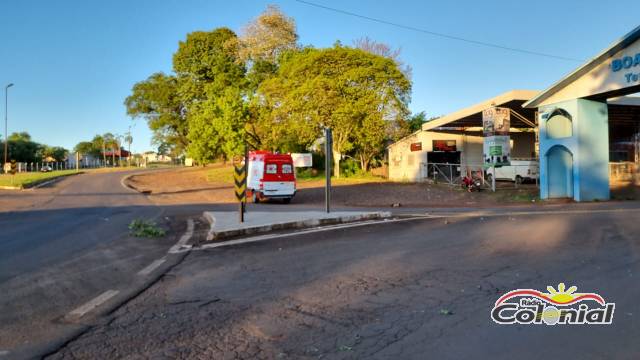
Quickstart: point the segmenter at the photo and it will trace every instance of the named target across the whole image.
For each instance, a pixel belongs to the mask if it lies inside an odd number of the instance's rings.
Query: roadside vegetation
[[[0,186],[10,186],[24,188],[31,187],[43,182],[59,177],[76,174],[76,169],[72,170],[62,170],[43,173],[41,172],[18,173],[14,175],[6,174],[0,175]]]
[[[28,132],[14,132],[8,136],[8,160],[14,160],[21,163],[63,162],[68,154],[68,151],[62,147],[56,146],[50,146],[36,142],[32,138]],[[4,147],[4,139],[0,138],[0,153]],[[0,162],[4,160],[1,158]]]
[[[352,46],[337,42],[330,48],[315,48],[299,43],[295,21],[274,6],[269,6],[262,14],[248,23],[238,34],[226,27],[188,33],[173,55],[173,71],[169,73],[155,73],[135,84],[125,103],[128,115],[145,119],[153,134],[154,142],[174,158],[185,154],[200,165],[230,160],[244,152],[245,144],[254,149],[283,152],[322,152],[322,128],[331,127],[333,132],[333,147],[329,155],[333,158],[333,176],[350,177],[359,172],[366,173],[370,168],[381,165],[386,145],[418,129],[427,119],[424,112],[411,116],[408,109],[411,91],[411,68],[400,60],[400,51],[366,37],[355,40]],[[342,162],[351,163],[347,169]]]
[[[150,220],[134,219],[128,226],[131,235],[135,237],[161,237],[165,235],[166,231],[160,227],[154,222]]]

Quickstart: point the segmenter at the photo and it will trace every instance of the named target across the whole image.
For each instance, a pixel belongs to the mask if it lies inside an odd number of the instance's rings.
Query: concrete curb
[[[122,177],[120,181],[121,186],[126,189],[137,193],[141,193],[142,194],[143,192],[139,190],[128,184],[128,180],[136,174],[129,174],[127,175]]]
[[[219,240],[239,236],[250,235],[260,233],[265,233],[276,230],[297,229],[302,229],[311,228],[328,225],[332,225],[355,222],[390,218],[393,215],[388,211],[378,211],[351,215],[320,219],[316,218],[263,225],[259,225],[240,229],[234,229],[218,231],[215,230],[216,218],[209,212],[204,212],[203,216],[210,224],[210,229],[207,235],[207,241]]]

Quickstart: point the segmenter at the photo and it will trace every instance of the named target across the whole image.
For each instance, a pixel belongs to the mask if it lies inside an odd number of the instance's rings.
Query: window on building
[[[456,145],[456,141],[454,140],[433,140],[433,151],[450,151],[454,152],[457,151]]]

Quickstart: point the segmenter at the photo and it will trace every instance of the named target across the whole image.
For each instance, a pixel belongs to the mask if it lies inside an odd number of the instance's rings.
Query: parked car
[[[43,172],[49,172],[53,171],[53,168],[52,167],[48,165],[45,165],[41,167],[40,171]]]
[[[509,166],[505,166],[487,169],[486,174],[486,181],[491,182],[494,175],[494,169],[495,171],[495,180],[506,180],[513,181],[520,184],[528,180],[533,181],[539,178],[539,165],[538,161],[532,160],[512,160]]]
[[[263,200],[274,199],[280,199],[285,203],[289,203],[296,194],[296,181],[293,162],[291,155],[287,154],[276,154],[266,151],[252,151],[248,153],[247,196],[257,203]]]

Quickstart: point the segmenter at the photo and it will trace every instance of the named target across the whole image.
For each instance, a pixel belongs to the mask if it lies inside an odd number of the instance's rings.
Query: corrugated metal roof
[[[435,120],[430,121],[422,125],[422,130],[425,131],[438,128],[466,117],[479,113],[488,108],[494,106],[499,106],[515,100],[526,101],[530,100],[539,93],[538,91],[528,90],[512,90],[466,108],[444,116]]]

